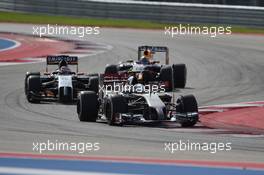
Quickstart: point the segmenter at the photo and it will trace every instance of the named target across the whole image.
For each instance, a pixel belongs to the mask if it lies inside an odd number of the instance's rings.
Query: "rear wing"
[[[78,65],[78,57],[74,56],[60,55],[58,56],[47,56],[47,60],[46,61],[47,65],[58,65],[60,61],[64,60],[68,63],[66,64],[73,65]]]
[[[165,60],[165,64],[169,64],[169,49],[168,47],[160,46],[139,46],[138,49],[138,60],[140,60],[142,56],[142,54],[145,50],[149,50],[153,53],[158,52],[165,52],[166,55]]]
[[[77,73],[78,71],[78,57],[76,56],[61,55],[55,56],[49,55],[48,57],[47,55],[46,62],[46,72],[48,72],[48,65],[57,65],[61,62],[60,61],[64,60],[66,61],[68,65],[77,65]]]

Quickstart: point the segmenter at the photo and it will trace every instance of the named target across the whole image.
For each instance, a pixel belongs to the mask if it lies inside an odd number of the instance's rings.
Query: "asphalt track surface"
[[[44,71],[44,63],[27,64],[4,66],[0,66],[0,152],[34,152],[32,142],[47,142],[47,140],[65,142],[100,142],[100,151],[85,152],[85,155],[102,156],[141,157],[147,158],[174,159],[211,160],[245,162],[264,162],[264,136],[255,136],[241,135],[220,130],[209,129],[200,126],[190,129],[183,129],[178,127],[170,128],[157,128],[136,126],[114,127],[99,123],[82,123],[78,121],[75,105],[64,105],[55,103],[47,104],[31,104],[26,101],[23,89],[25,71]],[[123,29],[101,29],[100,35],[94,36],[90,35],[84,38],[78,38],[74,36],[59,36],[74,39],[82,39],[113,46],[112,50],[90,57],[80,59],[80,70],[90,72],[102,72],[106,63],[112,63],[137,57],[137,45],[164,45],[170,47],[170,63],[186,63],[188,70],[187,88],[176,93],[188,94],[193,93],[197,98],[200,105],[206,105],[259,100],[263,100],[264,96],[264,57],[264,36],[244,35],[220,36],[214,39],[207,36],[177,36],[173,38],[164,35],[163,31]],[[220,151],[214,154],[204,151],[177,151],[172,154],[164,149],[164,142],[179,142],[179,140],[202,143],[221,142],[226,143],[231,141],[232,151]],[[32,25],[0,24],[0,31],[32,34]],[[62,151],[52,152],[45,152],[45,154],[77,154],[79,153]]]

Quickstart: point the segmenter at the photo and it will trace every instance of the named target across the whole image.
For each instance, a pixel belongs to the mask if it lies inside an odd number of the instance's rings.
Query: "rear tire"
[[[117,65],[106,65],[105,72],[106,75],[113,75],[118,74],[118,69]]]
[[[144,71],[142,72],[144,84],[148,84],[149,82],[154,80],[154,77],[150,71]]]
[[[187,69],[185,64],[173,64],[172,66],[173,70],[174,86],[174,88],[185,88],[187,76]]]
[[[25,88],[26,88],[26,97],[28,101],[28,102],[33,103],[39,103],[40,101],[39,99],[35,99],[33,95],[30,93],[33,92],[33,93],[38,95],[40,91],[41,85],[40,76],[38,75],[30,75],[27,79],[27,84]]]
[[[98,97],[95,92],[89,91],[85,91],[87,92],[82,91],[80,94],[79,98],[77,102],[77,109],[78,117],[80,121],[95,122],[98,116],[98,108],[99,106],[98,101]]]
[[[116,95],[109,98],[107,100],[105,108],[105,114],[109,125],[122,125],[122,121],[119,121],[119,124],[116,120],[117,118],[120,113],[127,113],[128,109],[128,105],[126,99],[122,96],[120,95]]]
[[[198,114],[198,105],[196,99],[193,95],[188,95],[184,96],[181,96],[181,97],[177,99],[177,112],[187,113],[188,112],[197,112]],[[191,127],[195,125],[198,121],[199,120],[192,120],[194,121],[190,121],[182,123],[181,124],[182,127]]]
[[[99,89],[99,77],[97,76],[93,76],[95,77],[90,77],[89,82],[89,86],[88,84],[89,90],[96,92],[94,93],[98,93]]]

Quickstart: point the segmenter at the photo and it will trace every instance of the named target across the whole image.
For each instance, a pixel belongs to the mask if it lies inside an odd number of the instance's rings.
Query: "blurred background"
[[[168,2],[176,2],[193,3],[197,3],[210,4],[214,4],[231,5],[235,5],[252,6],[264,6],[264,1],[262,0],[143,0],[146,1],[151,1]]]
[[[74,0],[76,1],[68,0],[0,0],[0,11],[5,12],[12,12],[42,14],[48,15],[63,16],[85,17],[99,19],[114,19],[141,20],[151,22],[173,24],[200,24],[204,25],[209,24],[226,25],[230,25],[246,27],[263,28],[264,24],[264,9],[262,0],[184,0],[178,0],[171,2],[166,2],[163,0],[154,2],[152,1],[135,1],[105,0]],[[2,15],[2,21],[8,20],[6,21],[17,22],[12,20],[12,18],[7,20],[8,16]],[[26,17],[21,17],[20,21],[30,22],[32,21],[25,21]],[[109,24],[105,20],[102,25]],[[45,20],[37,22],[41,23],[45,23]],[[140,26],[144,28],[144,23]],[[132,21],[129,23],[138,23]],[[116,24],[111,26],[116,27]]]

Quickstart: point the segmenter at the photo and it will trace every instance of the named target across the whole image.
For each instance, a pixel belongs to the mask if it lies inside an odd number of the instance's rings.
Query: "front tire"
[[[28,82],[27,84],[28,78],[30,75],[35,75],[40,76],[40,72],[27,72],[25,76],[25,82],[24,80],[25,84],[24,88],[25,86],[24,91],[26,96],[27,94],[27,86]]]
[[[27,79],[27,84],[25,88],[26,93],[26,97],[28,101],[28,102],[33,103],[39,103],[40,101],[39,99],[35,99],[33,94],[32,96],[32,92],[33,93],[37,95],[39,94],[41,86],[40,76],[38,75],[30,75]]]
[[[120,119],[120,114],[123,113],[127,113],[128,109],[128,105],[126,100],[123,96],[119,95],[115,95],[117,96],[113,96],[107,99],[106,98],[105,113],[109,125],[122,125],[122,121],[118,121],[116,120]]]
[[[198,105],[196,99],[193,95],[187,95],[183,96],[182,95],[179,99],[178,97],[176,104],[177,102],[177,109],[176,107],[177,112],[187,113],[192,112],[197,112],[198,114]],[[181,126],[184,127],[191,127],[195,125],[198,121],[198,118],[197,120],[193,120],[181,123]]]

